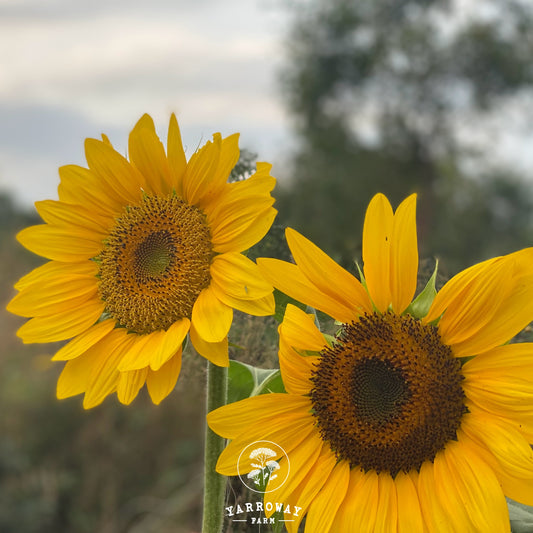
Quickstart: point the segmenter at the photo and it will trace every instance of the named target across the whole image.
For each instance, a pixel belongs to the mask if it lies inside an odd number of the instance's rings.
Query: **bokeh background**
[[[204,367],[200,359],[187,355],[177,389],[160,407],[153,407],[144,393],[129,407],[119,406],[113,397],[87,413],[78,398],[57,402],[54,387],[62,365],[48,361],[58,346],[24,346],[14,333],[24,320],[7,314],[4,306],[14,294],[13,282],[43,261],[22,249],[13,237],[20,228],[38,222],[32,205],[35,200],[56,197],[57,167],[69,163],[84,164],[83,139],[106,133],[117,148],[125,153],[128,132],[144,112],[152,114],[164,139],[170,112],[176,112],[189,155],[217,130],[224,135],[240,131],[245,166],[254,159],[270,161],[279,184],[275,192],[279,214],[275,227],[258,253],[279,256],[286,253],[281,230],[288,224],[299,229],[349,269],[360,258],[362,219],[372,194],[384,191],[395,206],[411,191],[419,194],[418,223],[422,254],[430,272],[436,257],[445,276],[487,257],[533,244],[533,4],[527,0],[224,0],[157,0],[142,2],[119,0],[0,0],[0,476],[0,531],[10,533],[162,533],[199,531],[201,511]],[[239,316],[232,333],[233,357],[264,366],[275,364],[275,326],[272,320]]]

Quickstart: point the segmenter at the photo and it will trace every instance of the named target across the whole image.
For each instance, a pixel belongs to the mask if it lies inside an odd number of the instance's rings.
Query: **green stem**
[[[217,473],[215,469],[217,460],[225,445],[225,440],[214,433],[206,424],[204,466],[204,491],[203,514],[202,533],[221,533],[223,525],[226,477]],[[227,368],[217,366],[208,361],[207,368],[207,400],[206,409],[208,413],[217,408],[226,404],[227,400]]]

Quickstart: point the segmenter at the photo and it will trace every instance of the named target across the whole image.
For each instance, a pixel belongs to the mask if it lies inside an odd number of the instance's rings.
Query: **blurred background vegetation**
[[[252,255],[287,256],[282,229],[287,225],[295,227],[352,270],[354,259],[360,259],[362,222],[366,206],[374,193],[383,191],[395,206],[411,192],[419,193],[418,222],[421,256],[430,260],[437,255],[449,275],[479,260],[533,244],[533,177],[520,175],[519,166],[507,167],[473,142],[479,132],[496,140],[510,125],[509,110],[518,108],[524,117],[533,116],[533,4],[516,0],[486,2],[475,17],[459,17],[455,3],[444,0],[315,0],[297,3],[286,45],[287,59],[280,84],[293,120],[296,143],[287,174],[275,191],[279,216],[267,239]],[[114,398],[86,413],[79,398],[57,402],[54,387],[62,365],[48,362],[58,346],[25,346],[13,334],[24,320],[7,314],[4,306],[14,294],[13,282],[42,261],[18,246],[13,236],[21,228],[37,222],[35,215],[18,210],[6,196],[0,197],[0,279],[2,356],[0,362],[0,531],[4,533],[155,533],[200,531],[204,368],[201,358],[186,356],[177,389],[160,407],[153,407],[144,392],[130,407],[119,406]],[[234,358],[267,367],[275,363],[275,325],[272,319],[255,319],[239,314],[232,335]],[[244,153],[241,172],[249,167],[250,153]]]

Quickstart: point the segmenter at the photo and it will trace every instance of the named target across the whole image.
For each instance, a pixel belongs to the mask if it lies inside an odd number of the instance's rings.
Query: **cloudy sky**
[[[260,159],[275,163],[282,160],[290,139],[288,123],[279,93],[277,79],[290,14],[284,1],[276,0],[101,0],[0,0],[0,192],[9,191],[19,204],[28,205],[39,199],[56,197],[57,167],[69,163],[84,164],[83,139],[107,133],[117,149],[125,152],[128,132],[142,114],[148,111],[154,118],[161,137],[165,137],[169,114],[176,111],[185,144],[191,152],[218,130],[224,135],[237,131],[241,133],[241,145],[257,153]]]

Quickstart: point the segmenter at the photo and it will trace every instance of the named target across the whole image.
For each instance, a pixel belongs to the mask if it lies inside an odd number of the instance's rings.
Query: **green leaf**
[[[437,293],[435,286],[438,267],[438,261],[437,259],[434,271],[423,290],[410,305],[407,309],[406,312],[419,319],[426,316]]]
[[[509,499],[507,501],[511,525],[511,529],[513,533],[531,533],[533,530],[533,508],[519,503]]]
[[[262,369],[237,361],[231,360],[228,375],[228,403],[232,403],[248,397],[271,392],[285,392],[279,369]]]

